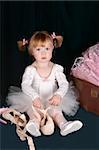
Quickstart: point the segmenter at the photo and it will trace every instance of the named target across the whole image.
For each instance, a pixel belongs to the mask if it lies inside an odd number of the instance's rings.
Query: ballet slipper
[[[52,119],[47,112],[50,108],[49,106],[48,108],[44,110],[45,109],[41,109],[33,107],[32,108],[34,112],[34,115],[37,117],[40,122],[40,128],[41,132],[45,135],[50,135],[54,133],[54,123]],[[41,117],[42,116],[44,117]]]
[[[44,135],[50,135],[54,133],[54,124],[52,119],[47,113],[46,115],[46,120],[44,125],[42,127],[41,125],[41,130]]]
[[[42,109],[37,108],[32,106],[33,112],[34,112],[34,116],[38,119],[39,123],[41,121],[41,117],[38,111]]]
[[[33,140],[33,138],[26,134],[26,130],[21,128],[20,126],[16,125],[16,132],[19,137],[21,141],[25,141],[27,138],[29,149],[30,150],[35,150],[35,146]]]
[[[71,133],[79,130],[83,125],[81,121],[77,120],[73,121],[69,121],[63,124],[63,126],[61,128],[60,134],[63,136],[65,136]]]
[[[45,135],[50,135],[54,133],[54,123],[52,119],[47,112],[49,108],[45,109],[47,110],[42,109],[44,110],[40,110],[43,114],[44,115],[42,120],[41,121],[40,125],[41,127],[40,126],[41,132]]]
[[[2,115],[2,113],[6,112],[8,110],[7,106],[6,108],[0,108],[0,115]],[[0,118],[0,123],[6,124],[8,123],[4,120]]]
[[[7,120],[12,121],[10,122],[18,125],[21,126],[25,126],[27,121],[26,122],[26,118],[24,114],[22,114],[19,112],[13,109],[10,109],[10,107],[7,111],[2,114],[2,117],[6,119]]]
[[[23,141],[26,140],[28,141],[29,150],[35,150],[35,147],[32,137],[31,137],[28,135],[27,134],[25,128],[27,121],[25,115],[20,113],[21,112],[18,112],[15,110],[11,108],[10,108],[5,112],[3,112],[2,117],[6,119],[7,120],[11,121],[12,124],[13,122],[16,126],[16,132],[20,139],[21,140]]]

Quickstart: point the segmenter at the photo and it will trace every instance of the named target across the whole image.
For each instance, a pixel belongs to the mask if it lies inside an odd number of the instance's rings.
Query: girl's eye
[[[38,51],[40,51],[40,48],[35,49]]]
[[[46,48],[46,50],[49,50],[49,48]]]

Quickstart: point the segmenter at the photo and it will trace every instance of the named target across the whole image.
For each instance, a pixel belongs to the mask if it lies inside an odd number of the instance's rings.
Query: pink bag
[[[86,51],[81,54],[84,56],[76,58],[73,65],[71,69],[71,74],[75,77],[80,79],[85,80],[89,82],[98,86],[99,86],[99,44],[97,44],[87,49]]]

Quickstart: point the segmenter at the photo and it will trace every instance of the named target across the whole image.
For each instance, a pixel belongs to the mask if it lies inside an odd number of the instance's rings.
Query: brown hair
[[[44,42],[50,41],[53,45],[56,49],[57,48],[61,46],[63,41],[63,37],[61,36],[55,36],[54,38],[46,31],[38,31],[34,33],[29,42],[29,39],[28,41],[28,45],[26,40],[26,45],[22,45],[22,41],[18,41],[17,44],[18,42],[18,46],[20,50],[26,46],[28,46],[28,50],[30,55],[32,55],[33,49],[34,47],[35,49],[38,45],[42,45],[42,46],[46,43]]]
[[[28,49],[30,54],[32,54],[33,48],[36,48],[38,45],[43,46],[44,46],[44,44],[48,41],[50,41],[53,45],[53,41],[52,37],[47,33],[49,32],[43,31],[38,31],[34,33],[30,40]]]

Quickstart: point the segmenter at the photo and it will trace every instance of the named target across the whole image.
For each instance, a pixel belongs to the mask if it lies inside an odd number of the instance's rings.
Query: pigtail
[[[55,35],[54,31],[53,34],[51,36],[53,39],[53,44],[55,48],[61,47],[63,41],[63,37],[60,35]]]
[[[17,41],[17,44],[20,51],[26,51],[26,47],[27,48],[29,44],[29,40],[26,40],[24,37],[24,39]]]
[[[55,35],[55,32],[52,32],[54,33],[50,35],[45,31],[42,31],[43,34],[49,35],[49,37],[50,37],[52,41],[55,48],[61,47],[63,41],[63,37],[60,35]],[[29,44],[30,42],[31,44],[30,40],[26,40],[24,37],[24,39],[17,41],[18,46],[19,50],[24,52],[24,50],[25,52],[27,47],[29,50],[30,55],[31,53],[30,47]],[[36,32],[33,36],[32,39],[33,41],[34,35],[35,35],[40,32]]]

